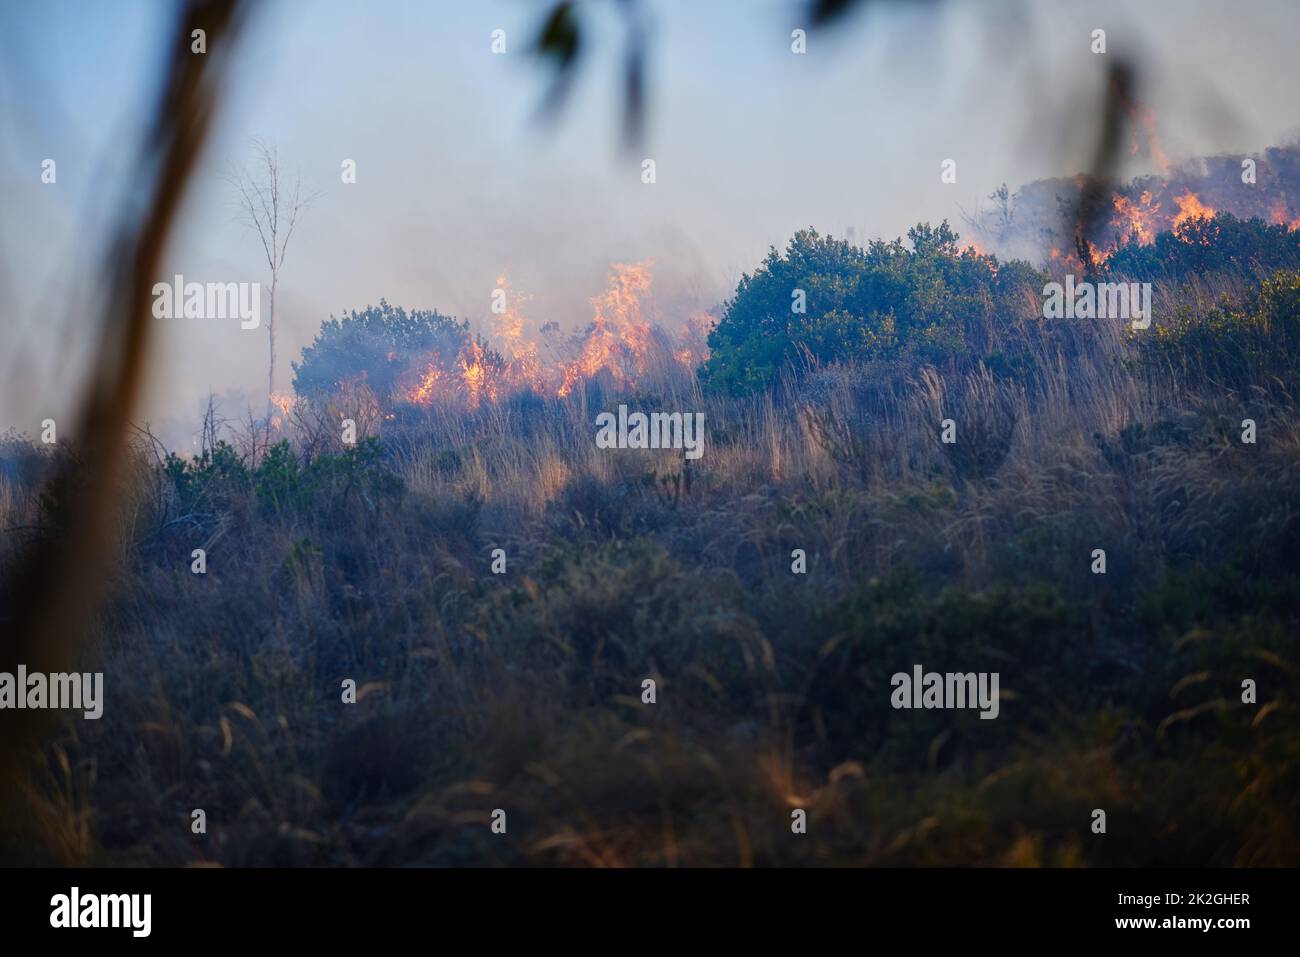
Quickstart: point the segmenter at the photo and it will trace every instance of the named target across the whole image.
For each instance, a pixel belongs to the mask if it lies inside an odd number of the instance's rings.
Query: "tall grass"
[[[671,377],[636,397],[590,387],[563,401],[523,396],[470,412],[439,410],[357,420],[380,441],[389,486],[345,456],[333,429],[341,408],[306,410],[287,431],[299,473],[269,475],[269,442],[232,433],[242,473],[198,469],[198,498],[184,505],[144,439],[134,457],[136,496],[120,504],[123,545],[92,668],[106,671],[107,707],[101,722],[71,721],[27,766],[30,816],[3,824],[9,852],[61,863],[384,864],[1295,864],[1300,858],[1296,702],[1300,432],[1289,390],[1279,386],[1286,350],[1241,352],[1249,393],[1227,391],[1202,361],[1203,342],[1167,331],[1159,354],[1118,325],[1096,322],[1019,332],[1032,363],[1016,377],[969,369],[826,366],[754,398],[723,398]],[[937,670],[999,670],[1006,693],[998,721],[958,712],[893,712],[888,676],[917,662]],[[704,412],[706,453],[596,449],[594,415],[622,401],[642,409]],[[0,488],[5,550],[21,535],[48,534],[39,480],[10,478]],[[1206,283],[1180,288],[1175,299],[1202,328],[1226,289]],[[1289,343],[1279,319],[1237,331]],[[1257,445],[1238,440],[1245,406],[1260,424]],[[790,833],[793,807],[809,810],[809,834]],[[492,809],[508,811],[507,837],[488,829]],[[190,573],[190,551],[207,549],[207,575]],[[1258,704],[1241,704],[1241,679],[1258,681]],[[1107,810],[1109,833],[1090,833],[1092,809]],[[191,833],[192,809],[206,810],[208,834]],[[358,703],[340,702],[343,679],[357,681]],[[506,574],[491,574],[492,549],[506,550]],[[939,440],[944,418],[957,423],[957,445]],[[793,550],[807,553],[807,574],[791,573]],[[641,702],[645,678],[657,682],[657,703]],[[1106,575],[1091,573],[1096,548],[1107,553]]]

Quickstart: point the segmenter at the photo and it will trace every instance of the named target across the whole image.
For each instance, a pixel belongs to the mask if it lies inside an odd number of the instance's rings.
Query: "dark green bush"
[[[1108,260],[1105,268],[1113,274],[1137,281],[1161,281],[1191,276],[1204,277],[1213,273],[1229,270],[1245,275],[1300,268],[1300,231],[1289,230],[1286,225],[1269,225],[1259,219],[1242,220],[1222,211],[1212,218],[1193,218],[1174,230],[1158,234],[1149,246],[1132,241],[1120,247]]]
[[[902,240],[874,241],[864,249],[805,229],[795,234],[783,255],[773,248],[754,275],[744,275],[709,339],[710,353],[703,376],[712,387],[732,393],[756,392],[786,372],[799,375],[815,365],[835,361],[865,362],[906,357],[910,363],[948,363],[995,351],[1002,329],[1024,315],[1028,291],[1042,287],[1041,276],[1026,263],[999,263],[996,259],[959,246],[958,237],[945,222],[936,228],[923,223],[908,231],[909,249]],[[792,312],[795,290],[806,294],[806,313]]]
[[[332,317],[324,323],[312,343],[303,349],[301,361],[292,363],[294,372],[293,389],[299,396],[312,397],[331,392],[343,383],[360,379],[378,396],[385,400],[391,395],[397,379],[406,372],[412,359],[433,353],[450,362],[470,340],[468,324],[433,311],[415,310],[408,312],[381,299],[378,306],[368,306],[360,312],[354,310],[341,318]]]
[[[1172,369],[1192,384],[1212,383],[1245,392],[1252,384],[1279,380],[1285,385],[1294,382],[1300,369],[1300,271],[1279,271],[1262,282],[1257,293],[1240,303],[1224,302],[1205,316],[1196,316],[1189,308],[1178,308],[1171,320],[1153,329],[1153,334],[1141,340],[1140,362],[1149,371]]]
[[[1087,646],[1083,630],[1053,587],[1042,585],[975,593],[951,587],[933,593],[923,588],[917,576],[905,571],[863,584],[852,596],[825,612],[812,633],[828,636],[814,658],[806,694],[807,714],[834,758],[878,758],[893,767],[925,767],[938,736],[944,735],[947,759],[1006,747],[1016,736],[1050,728],[1060,710],[1095,704],[1106,692],[1086,679]],[[891,678],[896,672],[910,673],[916,664],[934,672],[999,672],[1003,698],[998,719],[980,719],[977,710],[894,710],[890,704]]]
[[[170,453],[164,461],[164,471],[176,495],[178,508],[184,514],[234,508],[250,494],[263,515],[294,513],[305,515],[319,510],[324,514],[352,499],[371,508],[392,500],[402,492],[403,482],[383,461],[379,439],[370,436],[339,454],[323,454],[301,459],[284,440],[270,447],[256,467],[250,468],[233,447],[223,441],[189,460]]]
[[[538,694],[565,693],[576,706],[578,689],[586,689],[587,702],[605,703],[613,695],[640,696],[642,679],[653,674],[662,682],[677,682],[673,700],[682,701],[685,694],[723,697],[730,706],[749,705],[760,699],[764,677],[772,668],[771,650],[743,608],[744,598],[733,575],[718,571],[705,573],[683,566],[650,539],[611,542],[594,549],[575,548],[553,556],[535,580],[491,594],[475,608],[470,629],[499,651],[512,670],[522,668],[536,676]]]

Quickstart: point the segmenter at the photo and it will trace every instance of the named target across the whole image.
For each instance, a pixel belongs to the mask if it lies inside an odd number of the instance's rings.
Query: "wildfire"
[[[594,312],[589,327],[550,363],[541,360],[538,342],[525,334],[530,322],[521,307],[530,298],[509,291],[505,275],[497,277],[498,290],[504,295],[505,308],[496,312],[490,338],[470,340],[454,358],[433,353],[414,363],[399,379],[395,394],[400,401],[425,407],[440,403],[455,403],[473,409],[527,389],[541,395],[569,396],[581,382],[606,374],[617,389],[633,388],[650,370],[676,364],[692,369],[707,356],[706,338],[714,320],[706,313],[697,313],[686,320],[674,344],[650,319],[651,262],[612,265],[608,290],[590,300]],[[550,322],[539,331],[547,333],[555,324]]]
[[[1140,245],[1149,245],[1154,242],[1157,229],[1156,216],[1161,208],[1161,204],[1153,201],[1153,194],[1149,190],[1142,193],[1137,202],[1121,194],[1114,194],[1113,203],[1116,214],[1111,223],[1120,229],[1124,240],[1134,236]]]
[[[1283,225],[1290,231],[1300,230],[1300,217],[1288,222],[1288,204],[1284,198],[1279,197],[1273,203],[1268,216],[1268,222],[1272,225]]]
[[[276,392],[272,392],[269,397],[271,405],[277,409],[279,414],[272,414],[270,418],[270,427],[276,430],[280,430],[288,420],[295,407],[297,400],[294,396]]]
[[[707,339],[715,323],[714,316],[702,311],[694,314],[688,318],[681,334],[679,346],[672,354],[678,363],[688,368],[694,368],[708,357]]]
[[[1163,207],[1155,192],[1149,188],[1136,196],[1116,192],[1111,197],[1113,213],[1110,219],[1113,236],[1101,245],[1086,239],[1087,255],[1094,266],[1103,266],[1122,246],[1133,243],[1143,246],[1152,245],[1159,233],[1171,230],[1185,240],[1189,238],[1187,230],[1194,222],[1212,219],[1217,211],[1203,202],[1197,194],[1187,189],[1171,199],[1178,211],[1171,216]],[[1071,254],[1063,254],[1055,246],[1050,253],[1050,261],[1078,262]]]
[[[270,396],[271,403],[280,410],[283,415],[287,416],[292,412],[297,400],[296,397],[282,393],[272,392]]]
[[[1202,203],[1196,194],[1188,190],[1181,195],[1173,198],[1180,211],[1174,218],[1172,224],[1173,231],[1178,232],[1188,223],[1195,219],[1211,219],[1215,214],[1215,210]]]
[[[1146,152],[1162,175],[1169,175],[1172,165],[1161,145],[1156,132],[1156,116],[1154,110],[1126,98],[1122,102],[1123,107],[1133,122],[1130,146],[1130,155],[1141,155],[1142,145],[1139,141],[1139,136],[1146,138]]]
[[[641,300],[650,289],[650,262],[639,264],[613,264],[610,289],[591,300],[594,311],[592,323],[579,357],[566,368],[557,395],[561,397],[567,396],[579,381],[595,377],[601,370],[609,370],[617,387],[623,388],[635,381],[635,376],[645,371],[651,325],[642,316]]]
[[[1150,248],[1170,240],[1183,244],[1212,244],[1220,231],[1216,219],[1229,215],[1239,221],[1261,220],[1290,231],[1300,230],[1300,189],[1295,188],[1295,160],[1300,157],[1300,145],[1257,157],[1261,170],[1258,189],[1238,189],[1243,160],[1236,156],[1206,156],[1194,161],[1190,158],[1161,172],[1143,174],[1125,183],[1098,181],[1084,173],[1029,184],[1016,194],[1025,218],[1008,231],[994,213],[983,212],[972,224],[979,235],[1041,246],[1042,265],[1055,269],[1087,269],[1129,258],[1115,255],[1127,245]],[[1134,127],[1144,154],[1150,150],[1157,166],[1164,167],[1158,145],[1147,146],[1145,133],[1154,129],[1153,115],[1129,102]],[[1050,225],[1038,225],[1039,218],[1049,219]],[[1049,209],[1054,198],[1056,210]]]
[[[497,278],[498,289],[503,293],[505,309],[496,321],[495,336],[501,344],[500,351],[507,365],[505,376],[508,383],[525,384],[538,392],[545,392],[546,388],[536,342],[524,338],[525,317],[519,306],[530,298],[518,292],[511,293],[505,274]]]
[[[443,379],[442,370],[435,364],[430,362],[418,384],[408,392],[407,399],[416,404],[425,405],[429,404],[437,393],[439,384]]]
[[[476,409],[484,398],[494,402],[498,396],[496,377],[487,360],[486,350],[478,341],[470,343],[466,350],[460,356],[461,375],[465,386],[467,402],[471,409]]]

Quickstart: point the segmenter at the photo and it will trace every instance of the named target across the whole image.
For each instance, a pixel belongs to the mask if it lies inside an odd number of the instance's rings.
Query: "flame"
[[[695,313],[688,318],[680,333],[678,347],[673,352],[673,356],[678,363],[692,370],[709,357],[707,339],[716,321],[709,313],[701,311]]]
[[[287,417],[293,410],[297,402],[296,397],[282,393],[272,392],[270,398],[272,404],[278,408],[283,415]]]
[[[407,400],[415,404],[426,405],[431,403],[438,390],[439,384],[443,379],[443,372],[435,363],[430,362],[417,385],[408,391],[406,396]]]
[[[297,403],[295,396],[272,391],[270,395],[270,402],[279,411],[279,415],[271,414],[270,423],[271,428],[278,431],[283,428],[289,419]]]
[[[1173,219],[1172,226],[1173,232],[1179,232],[1194,219],[1211,219],[1215,214],[1215,210],[1203,204],[1195,193],[1187,190],[1180,196],[1173,197],[1179,209],[1179,213]]]
[[[537,343],[524,338],[525,317],[518,306],[532,298],[521,293],[510,293],[508,280],[504,274],[497,278],[497,287],[505,293],[506,310],[497,318],[494,333],[500,344],[500,351],[506,362],[505,379],[515,386],[526,386],[540,393],[548,392],[538,352]]]
[[[469,408],[476,409],[482,400],[486,399],[493,402],[497,401],[499,384],[494,370],[487,360],[487,354],[482,344],[473,340],[462,353],[460,357],[461,375],[464,385]]]
[[[1122,103],[1123,108],[1134,122],[1130,147],[1130,155],[1140,155],[1142,149],[1139,139],[1140,134],[1146,138],[1146,152],[1162,175],[1167,176],[1172,168],[1172,164],[1163,149],[1156,133],[1156,116],[1153,109],[1139,104],[1125,97]]]
[[[1300,217],[1288,222],[1289,211],[1286,200],[1282,197],[1278,197],[1270,208],[1268,219],[1269,224],[1285,226],[1290,231],[1300,230]]]
[[[1163,207],[1153,190],[1147,189],[1135,197],[1118,192],[1112,194],[1111,201],[1113,213],[1109,222],[1115,236],[1102,247],[1087,241],[1088,256],[1094,266],[1103,266],[1123,246],[1133,243],[1143,246],[1154,244],[1158,234],[1170,230],[1186,242],[1191,236],[1188,231],[1193,223],[1211,220],[1217,211],[1202,201],[1197,194],[1188,189],[1172,198],[1178,212],[1171,216]],[[1049,256],[1052,261],[1072,261],[1072,255],[1063,256],[1058,248],[1053,248]]]
[[[581,382],[606,374],[618,389],[634,389],[646,373],[676,364],[693,370],[708,355],[707,338],[715,319],[705,311],[688,317],[673,342],[650,320],[651,261],[633,264],[613,264],[608,289],[590,300],[594,312],[588,328],[548,363],[542,360],[538,341],[527,334],[530,322],[522,307],[531,297],[510,292],[505,275],[497,276],[497,287],[505,293],[506,308],[494,315],[490,337],[471,340],[452,358],[434,352],[419,359],[399,376],[393,394],[397,401],[424,407],[440,404],[458,404],[473,410],[527,389],[541,395],[570,396]],[[545,333],[556,325],[548,322],[539,331]]]
[[[1157,229],[1155,217],[1159,212],[1162,205],[1158,202],[1153,202],[1152,192],[1148,190],[1142,193],[1137,202],[1121,194],[1114,194],[1113,203],[1116,214],[1111,223],[1122,231],[1123,242],[1135,236],[1139,245],[1149,245],[1154,242]]]
[[[638,264],[613,264],[609,290],[591,300],[594,316],[579,356],[564,371],[557,395],[563,397],[568,396],[579,381],[592,378],[604,370],[610,372],[618,389],[635,384],[635,377],[645,372],[651,325],[642,317],[642,300],[649,292],[651,261]]]

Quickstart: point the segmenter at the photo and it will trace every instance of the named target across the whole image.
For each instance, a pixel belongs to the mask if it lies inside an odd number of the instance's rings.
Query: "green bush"
[[[164,461],[164,472],[173,488],[181,514],[237,509],[250,496],[264,516],[288,513],[307,514],[341,504],[353,496],[371,506],[394,498],[402,492],[403,481],[383,463],[379,439],[370,436],[340,454],[322,454],[303,459],[294,453],[286,440],[271,446],[253,469],[224,441],[188,460],[171,453]]]
[[[733,707],[759,701],[763,676],[772,668],[771,651],[751,618],[742,610],[745,600],[736,578],[725,572],[704,573],[681,565],[650,539],[610,542],[593,549],[576,547],[554,555],[533,580],[493,593],[475,608],[469,630],[497,650],[512,672],[523,668],[541,680],[550,673],[559,680],[554,690],[537,688],[534,693],[564,693],[576,707],[579,689],[586,689],[585,702],[605,703],[613,695],[639,696],[642,679],[652,674],[679,687],[673,700],[682,701],[684,695],[723,695]]]
[[[773,248],[753,275],[744,275],[709,340],[711,353],[703,371],[708,384],[724,392],[742,393],[760,390],[784,373],[800,375],[810,367],[834,361],[866,362],[906,357],[910,363],[943,363],[995,352],[1001,329],[1023,313],[1027,291],[1041,287],[1041,276],[1026,263],[999,263],[996,259],[959,246],[958,237],[944,221],[938,228],[922,224],[908,231],[909,249],[902,240],[874,241],[864,249],[805,229],[795,234],[783,255]],[[795,290],[806,293],[806,313],[793,312]]]
[[[925,590],[916,576],[906,571],[864,583],[848,599],[824,612],[812,633],[829,636],[814,658],[806,693],[807,714],[834,758],[878,758],[890,766],[919,768],[936,759],[929,751],[942,734],[946,763],[956,756],[1005,748],[1016,736],[1052,727],[1060,709],[1081,710],[1105,693],[1096,683],[1083,680],[1087,649],[1079,640],[1082,630],[1054,588],[1044,585],[976,592],[951,587],[935,592]],[[995,720],[980,719],[977,710],[893,710],[890,701],[892,674],[909,673],[916,664],[935,672],[999,672],[1002,697],[1001,716]]]
[[[1203,277],[1212,273],[1229,270],[1249,275],[1281,269],[1300,269],[1300,231],[1289,230],[1286,225],[1269,225],[1258,219],[1241,220],[1228,213],[1219,213],[1212,218],[1194,218],[1181,225],[1177,230],[1160,233],[1149,246],[1132,241],[1119,248],[1108,260],[1106,267],[1113,274],[1137,281],[1156,281],[1194,276]]]
[[[1224,302],[1207,315],[1198,317],[1188,308],[1178,308],[1171,320],[1141,339],[1140,363],[1149,371],[1173,369],[1192,383],[1212,382],[1216,387],[1228,386],[1243,392],[1253,384],[1276,380],[1293,383],[1300,368],[1300,271],[1279,271],[1262,282],[1258,292],[1241,303]]]
[[[450,362],[471,339],[467,324],[433,311],[415,310],[408,312],[381,299],[378,306],[368,306],[360,312],[354,310],[342,318],[332,317],[324,323],[312,343],[303,349],[301,362],[293,362],[295,393],[306,398],[332,392],[343,383],[360,379],[378,396],[385,399],[391,395],[398,378],[407,371],[411,360],[433,353]]]

